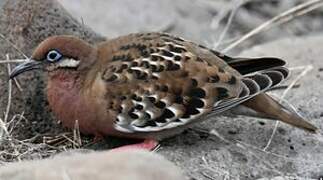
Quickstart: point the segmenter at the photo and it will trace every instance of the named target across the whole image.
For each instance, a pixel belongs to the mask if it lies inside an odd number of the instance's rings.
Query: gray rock
[[[186,38],[198,42],[209,44],[218,37],[220,29],[212,28],[211,25],[214,17],[221,10],[227,10],[232,3],[228,3],[224,1],[213,2],[213,7],[201,0],[170,0],[156,1],[138,0],[134,4],[132,0],[124,0],[120,1],[116,0],[99,0],[95,1],[79,0],[59,0],[66,9],[80,22],[82,18],[85,24],[91,27],[96,31],[110,38],[130,33],[148,31],[164,31],[179,35]],[[95,14],[92,10],[95,9]]]
[[[183,180],[185,179],[180,169],[170,162],[165,159],[161,156],[154,153],[143,151],[133,151],[112,151],[94,152],[82,154],[78,153],[72,153],[68,156],[64,155],[58,155],[52,158],[42,160],[21,162],[8,164],[0,169],[0,180],[69,180],[75,179],[80,180],[105,180],[109,179],[118,180]]]
[[[322,135],[312,135],[284,124],[280,123],[272,142],[267,151],[263,151],[271,135],[275,122],[246,117],[231,118],[227,117],[213,117],[206,121],[198,124],[180,135],[162,142],[161,153],[184,169],[189,176],[196,179],[233,179],[282,178],[293,177],[297,179],[318,178],[323,175]],[[135,4],[128,3],[131,1],[107,1],[111,5],[102,7],[100,11],[104,9],[101,19],[88,19],[97,6],[94,6],[87,11],[76,6],[68,5],[68,0],[63,3],[79,21],[75,20],[60,6],[51,1],[27,0],[10,0],[9,5],[5,5],[8,1],[0,1],[0,32],[18,45],[28,56],[36,44],[49,35],[60,34],[74,34],[96,43],[102,37],[83,27],[79,17],[83,16],[85,25],[89,26],[109,37],[113,37],[127,33],[140,31],[165,30],[183,36],[191,40],[212,44],[215,38],[212,34],[217,34],[209,27],[214,11],[205,7],[191,11],[198,2],[179,0],[169,5],[170,1],[160,1],[159,5],[149,2],[139,1]],[[262,56],[266,55],[282,57],[288,61],[290,66],[313,65],[314,69],[300,80],[301,86],[289,92],[286,99],[297,108],[299,112],[309,119],[316,125],[321,128],[320,122],[323,116],[322,84],[323,79],[322,70],[322,53],[323,35],[314,37],[286,39],[255,47],[243,53],[244,56]],[[15,133],[30,137],[28,133],[46,132],[53,127],[52,121],[48,114],[42,92],[43,85],[37,76],[31,75],[20,79],[29,83],[21,83],[29,94],[14,92],[13,112],[20,112],[26,107],[26,114],[31,121],[37,122],[27,128],[23,126]],[[6,66],[2,65],[0,69],[0,94],[6,94],[7,84]],[[11,53],[17,58],[21,57],[1,39],[0,50],[3,59],[6,53]],[[0,96],[0,113],[5,108],[6,96]],[[283,89],[272,92],[278,96],[282,95]],[[295,78],[300,71],[295,71],[290,78]],[[162,11],[152,11],[147,7],[153,7]],[[137,19],[132,11],[142,15]],[[86,16],[81,13],[77,15],[78,12],[89,12]],[[28,102],[20,100],[24,95]],[[128,16],[134,16],[134,18],[126,20]],[[275,33],[271,36],[280,37]],[[120,16],[113,16],[115,12]],[[171,26],[175,20],[175,27]],[[138,7],[140,11],[135,11]],[[87,2],[91,4],[96,2]]]

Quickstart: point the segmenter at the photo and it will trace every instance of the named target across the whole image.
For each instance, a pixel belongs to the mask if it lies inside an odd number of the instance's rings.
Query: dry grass
[[[256,28],[252,30],[224,49],[222,51],[223,53],[227,52],[231,50],[243,42],[255,35],[265,31],[275,26],[285,23],[294,19],[299,16],[301,16],[318,8],[322,6],[323,4],[323,0],[310,0],[294,7],[274,17],[260,25]]]
[[[0,117],[0,164],[3,164],[7,162],[18,161],[25,159],[30,159],[41,158],[49,156],[53,154],[71,149],[79,148],[84,144],[88,144],[88,139],[82,141],[79,129],[77,120],[75,127],[72,132],[65,132],[58,134],[54,134],[38,135],[25,139],[17,139],[15,136],[15,131],[18,131],[19,125],[23,121],[27,121],[23,124],[28,124],[32,125],[24,116],[24,112],[19,113],[21,114],[16,114],[11,117],[9,117],[12,104],[12,82],[16,83],[16,86],[21,92],[22,90],[16,79],[8,81],[8,93],[7,104],[3,119]],[[11,72],[11,65],[12,61],[7,53],[7,59],[2,61],[1,63],[7,63],[7,71],[8,77]],[[34,143],[40,139],[41,139],[42,143]],[[13,62],[21,62],[26,60],[15,61]]]

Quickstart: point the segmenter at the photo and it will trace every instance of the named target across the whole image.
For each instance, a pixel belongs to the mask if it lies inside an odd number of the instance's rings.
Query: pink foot
[[[143,142],[135,144],[127,145],[115,148],[110,150],[111,151],[118,151],[129,150],[142,149],[146,150],[151,151],[155,150],[158,146],[159,145],[157,141],[155,140],[149,139],[145,139]]]

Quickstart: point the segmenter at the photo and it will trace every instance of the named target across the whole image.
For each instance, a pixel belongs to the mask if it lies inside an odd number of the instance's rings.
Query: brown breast
[[[109,123],[102,119],[107,117],[104,111],[100,110],[105,106],[101,104],[96,100],[99,98],[94,98],[88,93],[83,91],[80,87],[81,83],[77,75],[70,71],[62,70],[54,73],[50,73],[47,88],[47,95],[50,107],[56,116],[58,120],[60,120],[65,127],[74,128],[77,120],[78,122],[81,133],[98,135],[103,134],[102,131],[108,131],[102,129],[109,129]],[[88,95],[84,95],[85,92]]]

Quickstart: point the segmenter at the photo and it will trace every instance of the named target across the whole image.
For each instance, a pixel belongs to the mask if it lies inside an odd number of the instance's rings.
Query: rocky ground
[[[158,152],[182,168],[190,179],[268,179],[272,178],[293,179],[317,179],[323,175],[323,141],[321,133],[313,135],[294,128],[282,123],[278,124],[277,131],[273,134],[275,122],[261,119],[246,117],[211,117],[205,121],[196,125],[178,136],[163,141]],[[164,31],[182,36],[189,39],[219,50],[223,49],[235,40],[272,17],[304,1],[273,0],[263,1],[245,1],[173,0],[154,1],[138,0],[134,3],[130,0],[117,1],[111,0],[99,0],[90,2],[85,0],[59,0],[75,19],[101,34],[110,38],[133,32],[146,31]],[[296,88],[288,90],[284,98],[315,125],[322,128],[320,123],[323,119],[323,85],[323,64],[320,58],[323,54],[322,48],[323,44],[323,20],[323,9],[319,8],[311,13],[279,26],[274,27],[249,39],[228,53],[233,55],[246,56],[276,56],[285,59],[293,70],[289,79],[284,85],[288,86],[299,78]],[[20,159],[29,159],[51,155],[66,148],[73,148],[73,145],[51,149],[42,143],[43,136],[49,136],[55,140],[55,133],[62,135],[62,131],[59,125],[52,123],[49,118],[43,119],[42,115],[38,115],[36,120],[22,120],[13,130],[12,138],[22,141],[33,137],[35,141],[27,141],[29,146],[38,150],[16,155],[9,154],[0,156],[4,165],[6,161],[16,161]],[[119,139],[108,140],[82,148],[101,149],[106,149],[121,143]],[[4,153],[13,141],[2,141],[0,148]],[[279,97],[283,96],[286,89],[280,89],[269,92]],[[8,99],[2,95],[0,110],[4,110]],[[1,71],[3,88],[6,83],[4,80],[6,72]],[[91,137],[82,137],[86,145],[87,140],[91,141]],[[49,129],[57,129],[50,133],[44,134]],[[230,26],[225,25],[231,20]],[[9,38],[15,39],[15,35]],[[31,110],[27,108],[26,113]]]

